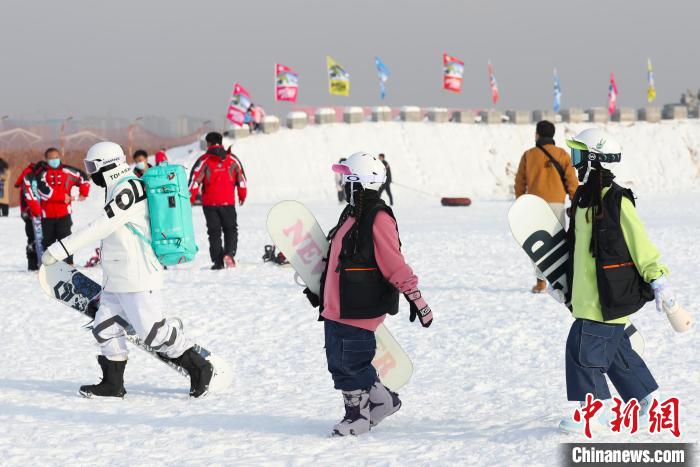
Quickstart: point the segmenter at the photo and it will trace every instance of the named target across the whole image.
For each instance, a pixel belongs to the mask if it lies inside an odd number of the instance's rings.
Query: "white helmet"
[[[567,145],[571,150],[572,162],[575,167],[582,168],[597,160],[602,166],[607,168],[607,164],[621,161],[622,146],[606,132],[598,128],[591,128],[583,131],[574,137],[566,141]]]
[[[378,191],[385,182],[386,178],[386,169],[382,162],[373,156],[363,152],[356,152],[341,163],[331,166],[334,172],[342,175],[342,182],[348,203],[354,206],[354,199],[355,193],[358,189]]]
[[[90,174],[94,174],[106,167],[113,165],[118,165],[126,162],[126,157],[121,146],[113,142],[100,142],[93,145],[88,151],[84,163],[86,171]]]

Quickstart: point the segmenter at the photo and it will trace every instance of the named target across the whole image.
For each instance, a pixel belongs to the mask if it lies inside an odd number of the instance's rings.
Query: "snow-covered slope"
[[[413,198],[422,194],[397,185],[402,184],[421,191],[441,196],[468,196],[479,199],[504,199],[509,198],[515,171],[522,153],[534,143],[534,125],[486,125],[385,122],[381,123],[337,124],[308,127],[302,130],[283,129],[273,135],[259,135],[239,140],[227,140],[244,163],[250,186],[250,201],[269,202],[286,198],[313,200],[326,199],[333,196],[334,188],[330,164],[358,150],[386,153],[393,170],[396,192],[402,198]],[[678,193],[697,189],[700,178],[700,120],[687,120],[656,123],[609,123],[606,127],[624,146],[623,161],[615,171],[622,183],[645,193]],[[168,150],[172,158],[186,164],[192,163],[201,152],[199,144]],[[562,146],[565,139],[590,126],[586,124],[558,124],[556,140]]]

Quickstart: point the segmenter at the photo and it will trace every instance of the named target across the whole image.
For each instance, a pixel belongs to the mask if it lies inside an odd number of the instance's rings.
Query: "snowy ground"
[[[565,399],[563,350],[571,319],[566,311],[547,297],[528,294],[533,281],[531,267],[514,243],[505,224],[508,202],[476,202],[471,208],[442,208],[433,204],[401,203],[407,194],[397,187],[397,214],[406,256],[419,275],[424,293],[436,316],[429,330],[408,321],[407,305],[386,323],[416,363],[412,381],[400,391],[405,406],[368,435],[355,439],[328,439],[329,428],[342,416],[342,402],[326,371],[321,326],[292,277],[292,270],[262,263],[263,245],[270,242],[263,228],[269,204],[252,204],[239,210],[241,233],[239,269],[227,271],[209,271],[203,215],[196,208],[196,224],[202,251],[190,269],[167,271],[167,314],[182,317],[187,330],[201,343],[232,362],[236,374],[232,391],[200,400],[188,400],[186,380],[140,351],[132,351],[126,373],[127,399],[119,401],[84,400],[75,394],[79,385],[98,381],[97,351],[90,333],[80,328],[86,321],[73,311],[49,300],[39,289],[36,274],[25,272],[23,225],[15,209],[9,218],[0,218],[0,276],[4,280],[0,297],[4,339],[0,340],[0,460],[5,465],[195,465],[250,465],[267,463],[294,465],[409,465],[555,465],[558,444],[576,439],[556,432],[557,420],[571,408]],[[700,433],[700,367],[696,334],[675,335],[665,318],[648,306],[634,320],[647,339],[646,359],[666,395],[682,398],[682,441],[696,442]],[[672,272],[671,281],[680,299],[698,316],[700,301],[697,195],[651,199],[640,192],[640,211]],[[332,226],[340,209],[333,201],[310,203],[325,228]],[[76,229],[96,212],[97,197],[76,209]],[[674,440],[666,434],[660,436],[636,435],[633,441]],[[629,437],[606,435],[604,441],[624,441]],[[82,265],[92,252],[77,254],[76,261]]]

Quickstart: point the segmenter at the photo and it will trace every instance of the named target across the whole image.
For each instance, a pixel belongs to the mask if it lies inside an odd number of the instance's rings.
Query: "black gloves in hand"
[[[316,308],[320,306],[320,300],[319,296],[310,291],[308,287],[303,290],[303,292],[306,296],[312,307]]]
[[[418,317],[423,327],[428,327],[432,324],[433,316],[430,308],[422,297],[421,293],[418,289],[414,289],[404,294],[404,295],[410,305],[410,315],[409,319],[412,323]]]

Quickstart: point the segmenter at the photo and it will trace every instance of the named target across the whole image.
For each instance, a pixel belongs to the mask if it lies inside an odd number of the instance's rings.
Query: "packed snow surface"
[[[239,209],[240,239],[237,269],[210,272],[205,223],[200,207],[194,210],[200,252],[195,263],[166,271],[166,314],[182,318],[187,332],[208,349],[232,362],[235,380],[229,392],[191,401],[187,396],[189,381],[138,349],[132,350],[125,374],[127,398],[116,401],[88,400],[77,396],[78,386],[99,381],[98,350],[82,315],[47,298],[40,290],[36,273],[25,272],[23,224],[16,209],[0,221],[0,266],[3,337],[0,341],[0,454],[3,465],[362,465],[556,465],[558,444],[580,439],[557,432],[558,419],[572,412],[565,393],[564,346],[571,320],[568,311],[547,296],[528,293],[534,281],[531,265],[510,236],[506,221],[512,178],[505,171],[531,143],[533,127],[442,124],[389,124],[334,125],[248,138],[234,144],[249,176],[249,202]],[[470,208],[445,208],[433,197],[396,186],[396,210],[405,256],[420,278],[420,287],[436,318],[430,329],[408,321],[408,304],[385,323],[415,362],[412,380],[400,392],[403,408],[368,434],[356,439],[329,439],[330,428],[343,416],[342,400],[326,370],[322,328],[288,268],[262,263],[263,246],[271,242],[265,230],[266,215],[273,202],[286,198],[306,199],[326,230],[334,225],[342,206],[337,205],[329,165],[358,146],[369,151],[385,150],[394,170],[395,180],[425,192],[475,197]],[[651,239],[658,245],[671,271],[670,282],[680,301],[697,317],[700,310],[698,193],[699,123],[677,122],[658,125],[609,125],[625,146],[619,180],[632,182]],[[680,397],[682,441],[697,442],[700,431],[700,365],[696,332],[679,335],[650,303],[633,318],[646,340],[645,359],[660,384],[663,397]],[[88,201],[75,205],[74,230],[80,229],[101,210],[102,192],[95,186]],[[676,441],[669,433],[656,436],[605,434],[601,441]],[[170,151],[171,159],[191,164],[197,154],[196,146]],[[84,264],[93,252],[86,250],[76,255],[76,264]],[[576,131],[579,127],[559,126],[561,133]],[[101,269],[86,270],[98,280]]]
[[[231,391],[199,400],[188,399],[188,381],[138,349],[132,349],[125,373],[127,398],[116,401],[88,400],[76,395],[79,385],[99,381],[98,350],[82,316],[42,295],[35,273],[25,272],[23,225],[15,209],[9,218],[0,218],[3,332],[0,349],[0,455],[3,465],[253,465],[260,464],[325,465],[490,465],[555,465],[558,444],[578,439],[555,430],[560,417],[569,413],[564,381],[564,346],[571,319],[567,311],[545,295],[535,296],[527,292],[534,281],[531,267],[512,239],[505,222],[509,202],[478,202],[468,208],[445,208],[432,203],[407,203],[398,195],[397,214],[406,257],[421,279],[421,288],[436,317],[428,330],[408,321],[408,306],[402,302],[400,313],[386,322],[415,363],[413,379],[400,391],[402,410],[359,439],[328,439],[329,430],[343,415],[341,394],[334,389],[325,365],[322,328],[288,268],[262,263],[263,246],[270,241],[263,227],[270,204],[249,204],[239,209],[241,239],[236,270],[210,271],[204,221],[200,207],[194,210],[200,253],[192,266],[166,271],[166,314],[182,318],[187,331],[200,343],[231,362],[235,375]],[[666,319],[649,304],[633,319],[646,338],[646,360],[661,385],[662,396],[679,396],[682,402],[682,441],[698,441],[700,366],[696,334],[675,335]],[[683,303],[692,311],[700,310],[698,270],[700,220],[696,200],[684,196],[655,198],[640,193],[639,209],[672,272],[671,283]],[[309,203],[326,230],[334,224],[340,208],[333,200]],[[76,207],[76,230],[98,212],[99,193],[93,193],[94,200]],[[671,435],[640,435],[632,441],[674,441]],[[84,264],[92,252],[86,250],[75,256],[78,264]],[[630,440],[628,436],[607,435],[605,441]],[[99,277],[99,268],[87,271]]]

